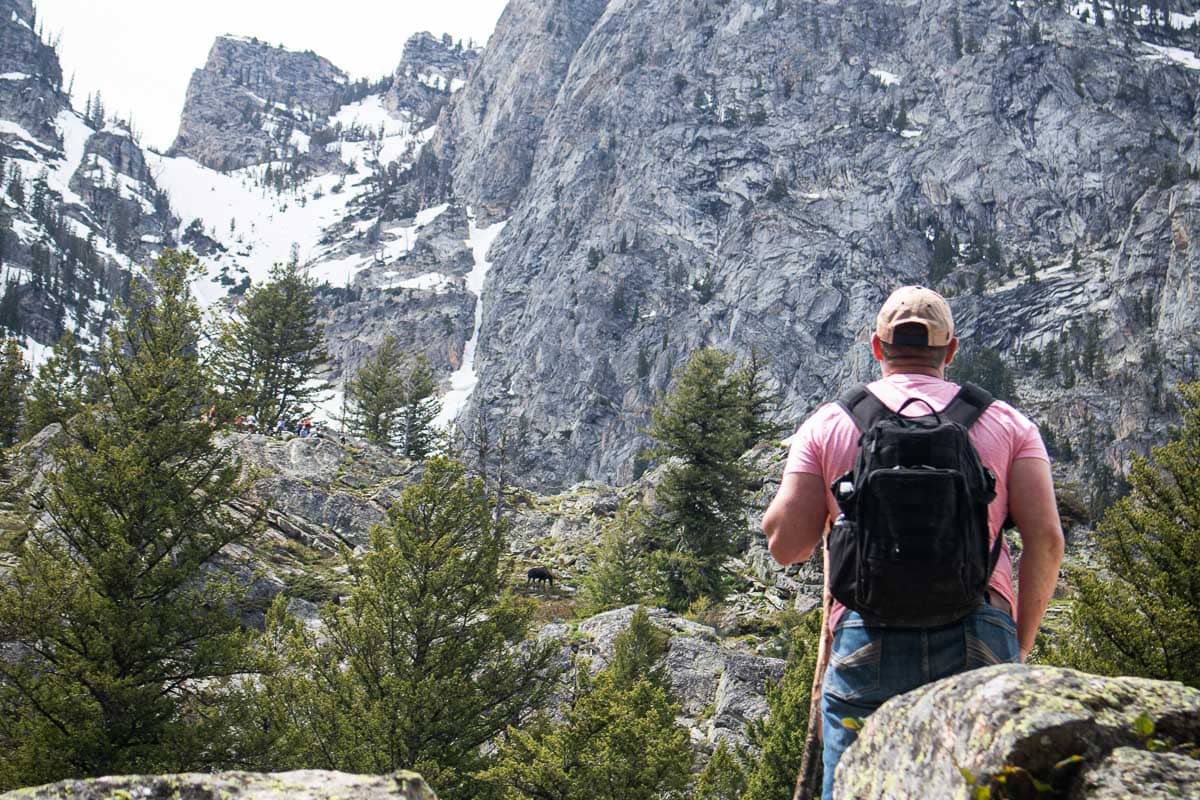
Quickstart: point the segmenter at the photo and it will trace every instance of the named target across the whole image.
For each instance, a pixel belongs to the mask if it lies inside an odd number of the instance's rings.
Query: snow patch
[[[477,228],[473,216],[470,221],[470,243],[474,259],[474,265],[466,280],[466,288],[476,296],[473,333],[464,348],[461,366],[449,377],[450,389],[442,399],[442,407],[434,424],[447,429],[461,413],[479,381],[474,365],[483,313],[483,288],[485,279],[492,263],[486,259],[488,252],[508,221],[498,222],[486,228]]]
[[[923,133],[923,129],[906,129],[900,132],[900,134],[903,138],[915,138],[920,137]]]
[[[1145,43],[1143,44],[1153,52],[1143,57],[1145,60],[1160,61],[1168,60],[1193,70],[1200,70],[1200,59],[1195,52],[1173,47],[1162,46]]]
[[[888,87],[901,83],[902,79],[901,77],[893,73],[880,69],[871,69],[870,74],[877,78],[883,86]]]
[[[23,81],[31,78],[31,76],[27,74],[18,72],[8,72],[10,73],[0,74],[0,80],[15,81]]]
[[[457,285],[454,279],[441,273],[426,273],[416,277],[379,286],[381,290],[400,289],[408,289],[431,292],[435,294],[443,294],[454,290]]]

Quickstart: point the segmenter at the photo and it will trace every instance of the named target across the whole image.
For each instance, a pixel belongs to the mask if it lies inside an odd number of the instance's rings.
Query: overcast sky
[[[81,111],[90,92],[101,91],[107,110],[123,116],[131,112],[144,144],[162,150],[173,142],[192,70],[203,65],[214,38],[223,33],[254,37],[295,50],[312,49],[354,77],[377,78],[392,72],[399,61],[404,43],[412,33],[426,30],[484,44],[508,0],[184,0],[34,0],[47,36],[60,38],[59,51],[66,82],[74,75],[74,105]]]

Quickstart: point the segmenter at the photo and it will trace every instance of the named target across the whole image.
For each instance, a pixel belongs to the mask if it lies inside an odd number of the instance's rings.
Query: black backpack
[[[995,497],[995,477],[982,464],[966,433],[993,401],[989,393],[968,382],[944,410],[917,417],[903,417],[900,412],[913,403],[929,404],[918,398],[909,399],[893,413],[862,384],[848,391],[837,401],[862,432],[855,467],[831,487],[843,513],[831,529],[829,541],[830,587],[833,596],[872,624],[899,627],[934,627],[957,621],[979,608],[1000,552],[1002,536],[991,547],[987,507]]]

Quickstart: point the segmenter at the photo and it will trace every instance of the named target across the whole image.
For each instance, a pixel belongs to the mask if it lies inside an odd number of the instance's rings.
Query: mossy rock
[[[1039,796],[1014,793],[1016,784],[1038,782],[1049,787],[1040,796],[1080,800],[1094,795],[1080,794],[1083,776],[1119,748],[1160,749],[1187,759],[1200,737],[1200,691],[1178,683],[1126,677],[1109,678],[1056,668],[1002,665],[963,673],[894,698],[869,717],[857,741],[847,751],[837,769],[834,797],[840,800],[882,800],[886,798],[931,797],[968,800],[977,796],[1004,797]],[[1182,796],[1200,797],[1198,783]]]

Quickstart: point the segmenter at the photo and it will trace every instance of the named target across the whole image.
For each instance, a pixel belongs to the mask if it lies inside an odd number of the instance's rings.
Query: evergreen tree
[[[747,787],[747,782],[745,757],[727,746],[723,739],[712,754],[707,765],[698,778],[692,796],[692,800],[743,800]],[[780,792],[779,797],[787,796]]]
[[[745,390],[741,378],[732,371],[733,357],[716,350],[706,349],[696,351],[677,374],[675,389],[654,408],[649,433],[659,443],[653,454],[669,463],[657,492],[659,508],[648,522],[664,602],[672,609],[683,610],[701,596],[720,601],[724,595],[724,561],[735,552],[736,539],[744,526],[746,471],[739,461],[747,436],[745,428]]]
[[[1040,377],[1047,380],[1054,378],[1057,372],[1059,365],[1059,351],[1057,341],[1051,340],[1045,347],[1042,354],[1041,365],[1039,372]]]
[[[12,446],[17,440],[24,412],[29,373],[21,350],[16,339],[5,339],[0,355],[0,446],[7,447]]]
[[[89,370],[85,354],[79,347],[73,334],[68,330],[57,342],[50,357],[40,367],[31,384],[27,403],[24,436],[30,438],[52,423],[64,424],[82,410],[89,395]]]
[[[744,434],[741,446],[744,452],[759,443],[777,437],[783,430],[782,426],[769,418],[779,410],[780,397],[769,390],[767,364],[757,348],[752,348],[751,353],[736,374],[737,383],[741,391],[741,427]]]
[[[257,521],[232,515],[227,506],[247,489],[232,453],[213,444],[211,428],[197,419],[199,410],[212,396],[207,373],[197,354],[201,312],[187,290],[196,273],[194,258],[168,250],[148,271],[154,295],[135,290],[100,355],[96,402],[67,422],[67,434],[52,446],[56,470],[47,474],[41,503],[54,525],[27,529],[10,582],[0,584],[0,639],[16,645],[0,663],[0,788],[12,788],[70,777],[205,769],[227,758],[223,711],[229,677],[250,668],[246,636],[229,610],[234,591],[208,571],[211,561],[224,546],[245,539]]]
[[[641,607],[634,614],[630,627],[616,637],[613,662],[592,679],[585,663],[577,665],[574,692],[562,722],[555,722],[543,711],[521,730],[510,728],[493,765],[481,775],[482,780],[495,787],[501,800],[662,800],[680,796],[688,782],[692,757],[687,731],[674,723],[681,710],[669,697],[660,670],[653,668],[666,650],[665,636],[655,629]]]
[[[985,389],[995,397],[1016,405],[1018,400],[1013,373],[999,353],[995,349],[985,347],[977,351],[959,352],[958,356],[947,371],[949,379],[958,383],[973,382]]]
[[[348,427],[356,435],[361,436],[374,444],[391,445],[396,437],[397,420],[404,402],[404,382],[401,373],[403,356],[395,337],[388,335],[374,353],[361,363],[354,377],[347,382],[345,389],[348,408]]]
[[[1068,576],[1072,591],[1070,624],[1058,647],[1052,650],[1051,661],[1098,674],[1140,676],[1154,679],[1179,681],[1200,688],[1200,514],[1200,384],[1182,385],[1183,423],[1169,443],[1152,448],[1150,458],[1135,458],[1129,475],[1130,493],[1111,506],[1097,527],[1099,571],[1070,567]]]
[[[579,594],[578,614],[588,616],[639,602],[648,596],[646,559],[644,543],[640,535],[643,529],[643,521],[625,505],[605,528],[592,566],[582,578]]]
[[[422,353],[411,358],[411,364],[402,375],[402,393],[403,401],[400,411],[400,448],[404,456],[411,459],[425,459],[437,449],[440,437],[433,424],[440,410],[440,405],[436,395],[437,384],[433,369],[428,360]]]
[[[767,688],[768,715],[750,723],[747,730],[751,744],[759,754],[748,762],[746,769],[747,792],[740,800],[770,800],[789,796],[794,787],[801,763],[811,707],[811,695],[820,633],[820,614],[811,614],[806,616],[792,633],[793,643],[781,682]]]
[[[323,609],[324,631],[318,635],[287,615],[280,601],[269,614],[268,636],[277,671],[266,679],[255,704],[273,736],[270,769],[321,768],[376,774],[402,769],[416,769],[448,800],[477,796],[471,775],[487,763],[481,748],[543,701],[556,684],[552,666],[557,651],[550,645],[525,642],[533,609],[505,589],[509,570],[504,522],[495,520],[482,482],[467,478],[461,466],[443,458],[431,459],[420,482],[406,489],[384,523],[371,531],[371,552],[350,561],[351,594],[340,606]]]
[[[306,405],[328,387],[317,376],[328,360],[313,295],[315,282],[294,262],[273,267],[267,283],[250,288],[234,315],[222,327],[219,342],[219,366],[227,396],[242,412],[255,415],[262,426],[271,428],[279,419],[304,412]]]

